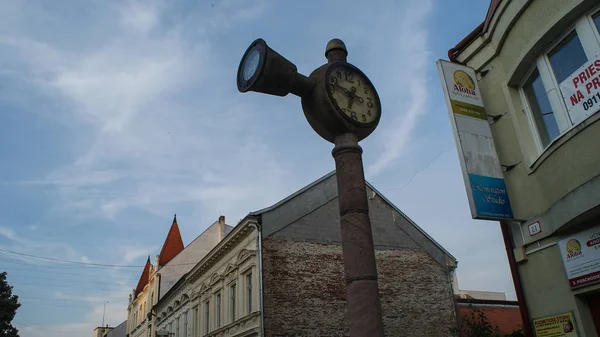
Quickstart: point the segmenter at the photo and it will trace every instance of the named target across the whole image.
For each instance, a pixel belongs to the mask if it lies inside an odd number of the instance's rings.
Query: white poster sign
[[[587,117],[600,110],[600,58],[596,58],[586,63],[560,84],[560,89],[572,121],[576,124],[582,121]]]
[[[600,282],[600,225],[580,232],[557,242],[560,249],[561,255],[569,283],[571,288],[576,288]]]
[[[441,60],[438,60],[437,65],[445,96],[460,162],[472,216],[473,218],[493,220],[502,219],[512,219],[513,215],[501,169],[494,145],[490,128],[474,70],[466,66]]]

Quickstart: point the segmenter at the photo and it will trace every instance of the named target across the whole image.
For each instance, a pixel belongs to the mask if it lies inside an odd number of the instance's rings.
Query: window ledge
[[[564,144],[568,142],[568,141],[586,128],[599,120],[600,120],[600,109],[579,123],[574,125],[550,143],[533,162],[528,168],[528,175],[533,174],[544,161],[554,152]]]

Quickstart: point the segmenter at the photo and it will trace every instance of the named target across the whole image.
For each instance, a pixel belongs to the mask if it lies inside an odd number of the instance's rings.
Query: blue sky
[[[459,3],[439,0],[354,2],[330,1],[217,0],[211,1],[0,1],[0,159],[0,249],[45,257],[92,263],[138,266],[134,268],[105,268],[52,262],[0,251],[0,269],[9,271],[9,279],[23,304],[15,319],[22,336],[80,336],[101,323],[104,302],[108,300],[105,322],[116,325],[125,319],[127,296],[136,283],[147,255],[156,256],[176,212],[186,245],[222,213],[232,225],[249,212],[268,206],[332,170],[331,145],[316,135],[304,119],[298,98],[237,93],[235,81],[238,62],[249,43],[259,37],[298,66],[299,71],[306,75],[325,62],[324,49],[329,38],[343,38],[349,50],[349,60],[369,76],[381,95],[383,113],[379,129],[363,142],[366,179],[459,259],[458,275],[461,288],[503,291],[515,297],[497,222],[471,220],[435,62],[483,20],[489,3],[481,0],[464,0]]]

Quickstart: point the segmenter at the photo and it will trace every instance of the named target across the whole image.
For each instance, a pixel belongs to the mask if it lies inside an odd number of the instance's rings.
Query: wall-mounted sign
[[[560,89],[572,121],[576,124],[592,114],[600,110],[600,58],[596,58],[588,62],[583,65],[569,77],[560,84]]]
[[[528,226],[529,234],[531,236],[541,233],[541,226],[538,220]]]
[[[576,288],[600,282],[600,227],[593,227],[573,235],[557,242],[560,249],[561,255],[569,283],[571,288]]]
[[[534,327],[536,337],[577,337],[578,335],[575,321],[571,312],[561,314],[532,320]]]
[[[501,169],[495,149],[489,124],[473,69],[459,64],[438,60],[437,64],[455,138],[456,147],[458,152],[471,211],[472,218],[493,220],[502,219],[512,219],[513,215]]]

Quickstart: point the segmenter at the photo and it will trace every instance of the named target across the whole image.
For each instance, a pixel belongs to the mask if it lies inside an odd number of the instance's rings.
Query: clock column
[[[362,148],[357,143],[371,134],[378,125],[381,112],[381,104],[375,88],[365,74],[356,67],[347,62],[347,50],[344,43],[337,38],[328,42],[325,53],[328,63],[317,68],[307,77],[299,73],[295,65],[273,50],[261,39],[257,39],[247,48],[238,68],[237,85],[240,92],[254,91],[279,96],[285,96],[290,93],[300,97],[303,111],[308,122],[318,135],[335,145],[331,153],[335,160],[343,259],[347,297],[347,307],[349,327],[349,336],[354,337],[384,337],[381,303],[379,295],[377,270],[362,158]],[[345,80],[353,84],[352,79],[363,80],[365,86],[373,97],[361,96],[357,89],[339,87],[349,98],[347,107],[341,107],[328,87],[328,73],[338,68],[347,70],[349,75],[345,75]],[[351,108],[353,103],[366,105],[369,109],[359,118],[354,110],[349,117],[346,110]],[[368,122],[364,114],[370,115]],[[372,100],[377,102],[374,106]]]
[[[367,195],[362,158],[362,149],[355,134],[348,133],[340,135],[335,138],[335,148],[331,151],[335,161],[337,182],[343,256],[347,297],[347,305],[350,336],[384,336],[377,276],[377,272]]]
[[[380,337],[384,336],[381,307],[378,284],[378,277],[370,218],[362,157],[362,149],[358,143],[358,136],[353,133],[343,133],[335,136],[332,155],[335,160],[343,257],[347,298],[347,306],[350,336],[354,337],[365,336]],[[347,62],[347,51],[344,43],[338,39],[332,39],[327,45],[325,54],[329,64],[338,61]]]

